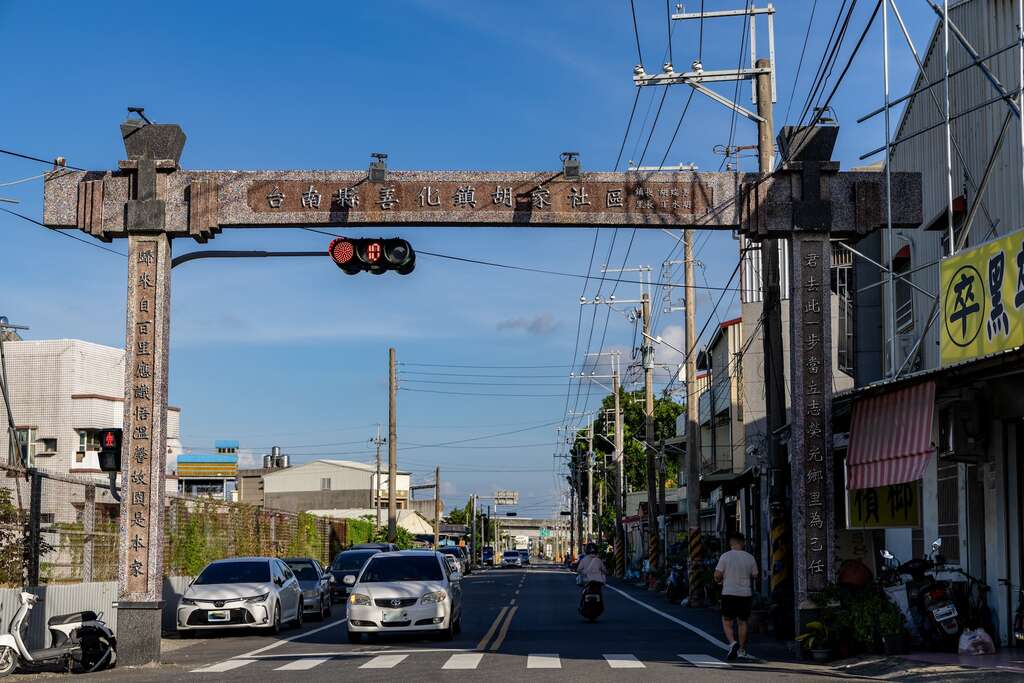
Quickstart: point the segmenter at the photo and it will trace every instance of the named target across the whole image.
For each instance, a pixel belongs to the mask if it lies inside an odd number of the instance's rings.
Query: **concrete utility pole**
[[[696,295],[694,273],[693,232],[687,229],[684,233],[685,311],[686,351],[685,362],[687,404],[686,461],[686,490],[688,529],[688,542],[690,569],[690,605],[697,606],[702,602],[702,587],[695,579],[700,573],[703,552],[700,528],[700,472],[701,466],[698,419],[699,415],[696,386]]]
[[[394,544],[397,540],[397,496],[396,491],[397,469],[397,416],[396,412],[397,404],[396,355],[394,348],[389,348],[389,423],[388,442],[389,464],[388,497],[388,541]]]
[[[615,420],[615,434],[614,439],[616,479],[615,500],[616,522],[616,537],[615,541],[616,557],[616,572],[620,578],[624,577],[627,553],[625,548],[626,538],[623,522],[626,495],[624,475],[623,432],[623,417],[620,402],[620,385],[618,361],[613,372],[613,385]]]
[[[787,483],[790,479],[787,448],[776,436],[787,423],[784,374],[783,336],[781,314],[781,276],[779,260],[780,239],[768,239],[761,242],[763,302],[763,344],[765,364],[766,446],[770,466],[769,515],[772,564],[770,584],[773,602],[781,607],[775,611],[780,616],[776,623],[782,634],[789,631],[792,589],[790,521],[787,502]],[[758,171],[762,178],[772,173],[774,158],[773,112],[771,74],[761,73],[756,76],[757,112],[762,120],[758,122]],[[756,61],[757,68],[771,67],[769,60],[763,59]]]
[[[376,436],[373,442],[376,447],[376,475],[373,493],[373,501],[375,509],[376,519],[376,526],[379,530],[381,524],[380,485],[381,471],[381,446],[387,441],[381,438],[381,425],[378,423]]]
[[[593,539],[593,462],[593,425],[591,422],[588,426],[588,432],[587,436],[588,440],[587,463],[587,491],[586,542],[591,542]]]
[[[434,514],[435,518],[434,525],[434,544],[435,548],[439,545],[440,537],[440,528],[442,509],[441,511],[440,484],[440,469],[437,465],[435,469],[434,502]]]
[[[641,299],[641,309],[643,336],[642,341],[642,354],[644,370],[645,396],[645,443],[646,459],[649,541],[648,553],[650,572],[655,571],[659,565],[660,545],[656,506],[657,498],[657,487],[656,456],[653,444],[655,435],[654,422],[653,374],[654,366],[654,349],[650,342],[650,298],[648,292],[643,292]]]
[[[472,503],[470,525],[471,535],[470,560],[471,564],[475,563],[478,550],[476,521],[477,519],[477,497],[474,493],[471,498]]]

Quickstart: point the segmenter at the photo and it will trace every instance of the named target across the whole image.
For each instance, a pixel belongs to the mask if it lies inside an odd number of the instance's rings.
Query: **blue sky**
[[[75,166],[110,169],[124,156],[117,129],[128,105],[140,105],[155,121],[180,123],[188,137],[182,161],[185,168],[361,169],[374,151],[388,152],[392,169],[557,169],[560,151],[579,150],[585,170],[609,170],[614,166],[635,94],[630,75],[637,58],[628,2],[366,2],[362,3],[138,3],[129,10],[99,3],[0,3],[0,61],[6,64],[0,113],[0,147],[46,158],[63,155]],[[386,364],[389,345],[405,363],[560,366],[517,370],[453,369],[403,366],[403,386],[498,394],[504,387],[418,384],[410,380],[485,382],[505,379],[411,375],[408,371],[509,374],[524,387],[504,390],[537,396],[512,398],[400,392],[399,459],[422,482],[440,462],[448,503],[461,504],[470,493],[511,487],[522,492],[521,514],[548,515],[559,506],[555,425],[564,417],[567,378],[576,345],[582,281],[490,268],[421,256],[413,276],[346,276],[325,260],[198,261],[174,270],[170,402],[182,406],[183,443],[194,448],[210,447],[214,438],[236,438],[257,453],[279,443],[299,461],[325,455],[368,461],[375,423],[386,422]],[[125,259],[60,237],[7,214],[0,214],[0,314],[32,328],[27,338],[77,338],[122,346]],[[581,229],[414,229],[346,231],[350,235],[399,234],[422,250],[576,273],[586,273],[595,232]],[[836,156],[848,169],[864,151],[882,145],[881,119],[857,126],[855,120],[882,101],[880,25],[873,30],[834,101],[842,130]],[[705,98],[696,95],[667,161],[718,170],[713,145],[756,143],[755,126]],[[812,6],[811,0],[776,1],[777,126],[783,123]],[[626,257],[631,230],[599,234],[593,266],[653,264],[656,273],[676,242],[660,231],[638,232]],[[329,238],[298,230],[224,231],[206,249],[321,249]],[[737,245],[727,232],[700,237],[698,282],[722,288],[735,267]],[[791,118],[799,111],[840,5],[839,0],[818,0]],[[705,68],[735,68],[739,55],[740,21],[730,19],[705,22],[702,58]],[[648,72],[659,68],[666,51],[665,4],[637,0],[639,36]],[[643,163],[660,162],[689,91],[679,85],[668,94]],[[660,92],[642,91],[622,161],[639,159],[654,120]],[[41,219],[41,179],[0,187],[0,196],[21,200],[16,210]],[[915,68],[892,23],[892,93],[906,91]],[[676,25],[672,53],[680,71],[697,55],[697,22]],[[923,2],[900,8],[921,51],[935,22]],[[606,315],[585,307],[579,353],[599,348]],[[610,315],[604,348],[630,348],[634,327],[620,311]],[[0,155],[0,185],[44,172],[42,165]],[[682,312],[657,316],[657,332],[680,343]],[[441,448],[403,449],[403,445],[442,443],[520,429],[520,433]],[[848,47],[860,33],[871,7],[855,12]],[[699,297],[701,325],[719,292],[705,291]],[[739,310],[729,291],[716,316],[726,320]],[[175,254],[205,248],[183,240],[174,243]],[[603,392],[595,388],[578,409],[596,406]],[[621,284],[616,296],[636,298],[637,285]],[[742,3],[707,0],[706,9],[732,8]],[[743,85],[741,103],[750,108],[749,86]],[[767,47],[762,23],[758,44]]]

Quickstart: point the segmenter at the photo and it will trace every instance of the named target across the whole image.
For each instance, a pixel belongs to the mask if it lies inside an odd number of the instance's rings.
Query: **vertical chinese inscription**
[[[797,563],[800,573],[798,590],[801,598],[825,590],[833,569],[831,556],[833,525],[831,448],[831,384],[832,380],[830,318],[830,244],[826,235],[798,235],[793,238],[792,328],[794,349],[793,404],[793,450],[797,461],[793,473],[794,496],[801,529],[796,547],[796,556],[804,559]]]
[[[154,356],[160,345],[156,337],[159,332],[157,284],[159,280],[160,254],[158,241],[139,239],[128,256],[133,260],[130,269],[133,295],[130,299],[129,332],[126,353],[126,377],[129,383],[125,428],[127,462],[121,466],[125,479],[122,483],[123,498],[122,513],[128,512],[122,523],[127,531],[127,556],[123,560],[124,583],[129,593],[145,594],[150,589],[148,580],[150,557],[153,487],[152,476],[157,430],[154,400],[158,393],[156,384],[159,360]]]

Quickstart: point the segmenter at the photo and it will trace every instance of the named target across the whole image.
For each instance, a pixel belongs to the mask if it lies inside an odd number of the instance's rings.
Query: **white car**
[[[442,554],[434,551],[401,551],[374,554],[362,569],[357,579],[347,575],[343,581],[351,586],[347,608],[347,624],[349,642],[359,643],[363,633],[374,634],[396,632],[438,632],[446,641],[461,631],[462,601],[461,573],[453,570]]]
[[[199,630],[241,627],[267,628],[276,634],[281,630],[282,623],[291,623],[298,627],[302,625],[303,607],[302,592],[298,581],[291,569],[280,559],[265,557],[246,557],[220,560],[210,563],[184,592],[177,609],[177,630],[184,635]]]

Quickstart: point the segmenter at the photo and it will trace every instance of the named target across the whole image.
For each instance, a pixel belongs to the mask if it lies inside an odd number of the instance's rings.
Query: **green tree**
[[[470,525],[472,518],[473,501],[471,497],[467,502],[463,508],[456,508],[451,511],[446,519],[447,524]]]

